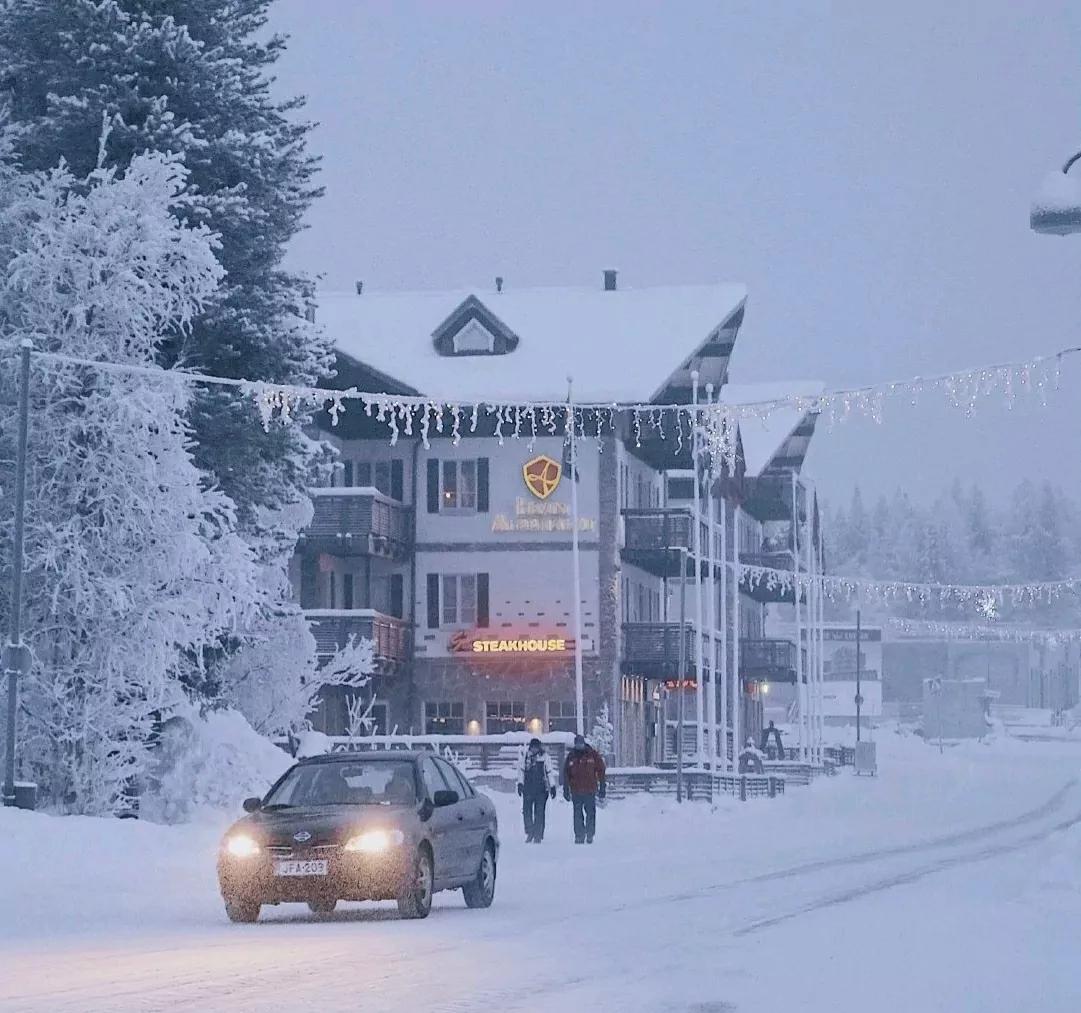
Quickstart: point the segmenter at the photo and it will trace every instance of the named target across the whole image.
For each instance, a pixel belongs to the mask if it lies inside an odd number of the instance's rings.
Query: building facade
[[[313,722],[329,734],[347,734],[374,694],[371,714],[381,732],[476,734],[576,730],[575,636],[581,637],[586,732],[606,708],[615,730],[617,760],[627,764],[661,763],[673,757],[681,727],[684,752],[698,753],[707,732],[718,735],[721,712],[751,735],[761,726],[761,685],[797,679],[796,643],[765,636],[766,611],[785,594],[740,584],[734,561],[767,559],[781,569],[799,565],[801,518],[807,522],[810,498],[799,473],[815,419],[795,415],[781,419],[767,439],[757,433],[731,473],[718,466],[711,482],[691,457],[690,442],[663,419],[644,428],[619,412],[577,441],[573,475],[561,418],[543,419],[539,430],[512,434],[491,414],[436,412],[424,435],[403,425],[393,441],[386,421],[348,410],[336,423],[320,418],[321,437],[333,444],[339,457],[332,486],[313,490],[314,519],[298,545],[292,575],[322,656],[329,657],[354,635],[373,638],[378,668],[371,685],[359,691],[328,687]],[[389,394],[420,394],[449,404],[565,399],[569,371],[578,401],[664,405],[692,401],[692,375],[723,393],[746,296],[738,285],[619,291],[612,271],[598,290],[543,290],[375,295],[327,296],[317,310],[338,351],[336,385]],[[571,488],[576,492],[581,580],[580,631],[575,628]]]

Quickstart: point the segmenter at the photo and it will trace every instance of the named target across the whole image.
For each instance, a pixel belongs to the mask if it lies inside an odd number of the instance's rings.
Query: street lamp
[[[1081,232],[1081,177],[1068,175],[1070,170],[1081,158],[1081,151],[1068,158],[1060,172],[1049,173],[1031,207],[1030,228],[1037,233],[1051,235],[1068,235]]]

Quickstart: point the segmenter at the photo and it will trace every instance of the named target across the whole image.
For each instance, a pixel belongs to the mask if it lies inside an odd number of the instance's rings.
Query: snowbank
[[[293,762],[289,755],[253,729],[238,711],[226,710],[199,716],[196,712],[172,717],[163,727],[155,772],[140,807],[140,813],[144,818],[159,822],[180,822],[191,818],[194,812],[206,807],[236,811],[244,798],[262,794]]]

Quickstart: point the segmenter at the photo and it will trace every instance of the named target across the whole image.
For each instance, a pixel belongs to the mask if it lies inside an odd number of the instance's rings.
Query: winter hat
[[[541,740],[535,737],[530,740],[529,745],[530,749],[534,747],[541,748],[542,746]]]
[[[574,746],[578,747],[582,747],[586,745],[586,740],[584,736],[577,733],[574,738]]]

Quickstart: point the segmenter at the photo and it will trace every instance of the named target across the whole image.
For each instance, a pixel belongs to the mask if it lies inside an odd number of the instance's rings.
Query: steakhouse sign
[[[574,639],[565,637],[530,637],[496,638],[469,631],[458,631],[450,637],[449,649],[456,653],[501,655],[565,654],[574,650]]]

